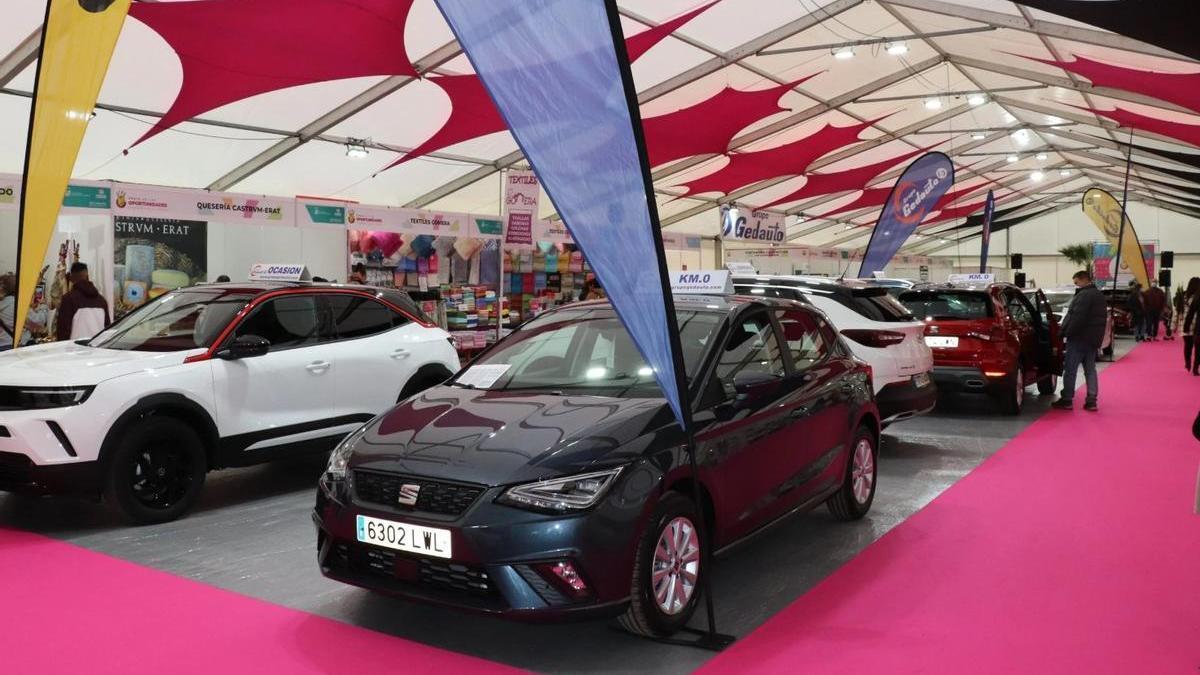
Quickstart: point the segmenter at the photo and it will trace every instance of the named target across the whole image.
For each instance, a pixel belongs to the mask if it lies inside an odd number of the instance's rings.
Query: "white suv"
[[[395,403],[441,382],[459,369],[458,358],[446,332],[430,324],[412,300],[403,292],[359,286],[254,282],[204,285],[171,292],[147,303],[92,339],[25,347],[0,354],[0,490],[105,495],[136,523],[161,522],[179,517],[194,503],[209,469],[248,465],[303,452],[331,450],[341,438]]]
[[[932,380],[933,356],[924,339],[925,324],[915,319],[883,286],[864,280],[836,280],[822,277],[760,276],[734,278],[735,290],[740,293],[806,300],[825,313],[856,356],[871,365],[876,399],[884,425],[931,411],[937,403],[937,389]]]

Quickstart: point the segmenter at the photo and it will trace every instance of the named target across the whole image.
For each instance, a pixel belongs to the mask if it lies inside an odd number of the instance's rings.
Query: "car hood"
[[[628,462],[644,454],[658,432],[678,428],[663,398],[623,398],[477,390],[440,385],[374,419],[354,447],[349,467],[494,486],[545,479]]]
[[[191,354],[202,353],[203,349],[178,352],[153,352],[101,349],[66,341],[24,347],[0,353],[0,385],[40,386],[95,385],[107,380],[140,371],[157,369],[182,364],[185,358]]]

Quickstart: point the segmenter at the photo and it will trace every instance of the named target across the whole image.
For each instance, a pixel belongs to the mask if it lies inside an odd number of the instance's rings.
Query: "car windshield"
[[[495,390],[538,390],[583,389],[592,394],[621,397],[656,397],[661,395],[652,370],[646,363],[612,309],[602,306],[559,310],[533,320],[508,336],[456,378],[453,384]],[[716,312],[679,310],[677,314],[686,372],[689,380],[693,377],[707,346],[711,341],[724,315]],[[480,373],[490,373],[489,377],[477,378]]]
[[[210,347],[230,321],[254,296],[253,292],[232,290],[215,287],[196,287],[169,293],[148,302],[90,340],[88,344],[93,347],[121,350],[161,352],[179,351]]]
[[[918,319],[933,320],[973,320],[991,317],[993,312],[992,304],[987,293],[957,290],[919,290],[906,292],[900,295],[899,301]]]

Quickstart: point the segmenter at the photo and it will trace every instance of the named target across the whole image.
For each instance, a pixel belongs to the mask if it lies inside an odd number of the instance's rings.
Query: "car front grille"
[[[421,588],[457,594],[467,594],[491,600],[499,599],[499,594],[484,568],[446,561],[423,558],[417,558],[379,547],[353,543],[340,543],[335,545],[332,555],[336,558],[336,563],[358,573],[395,582],[414,583]]]
[[[397,509],[453,516],[459,515],[466,511],[484,491],[483,487],[439,482],[392,474],[371,471],[357,470],[354,474],[354,493],[360,501],[383,505]],[[419,487],[416,503],[412,505],[405,505],[398,502],[403,485],[414,485]]]

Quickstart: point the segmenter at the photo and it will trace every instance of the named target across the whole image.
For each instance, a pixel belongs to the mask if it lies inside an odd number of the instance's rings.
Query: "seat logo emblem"
[[[398,504],[409,506],[414,506],[417,502],[421,486],[414,484],[402,484],[399,491]]]

